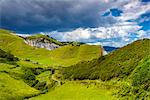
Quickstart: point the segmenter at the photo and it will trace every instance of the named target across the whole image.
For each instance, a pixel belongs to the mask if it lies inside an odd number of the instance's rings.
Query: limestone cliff
[[[52,42],[44,38],[31,39],[25,38],[24,41],[25,39],[25,43],[31,46],[33,46],[39,48],[45,48],[49,50],[53,50],[57,48],[61,48],[60,47],[59,45]]]

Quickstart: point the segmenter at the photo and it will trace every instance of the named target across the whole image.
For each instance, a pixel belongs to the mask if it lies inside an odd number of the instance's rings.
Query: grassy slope
[[[114,94],[118,95],[118,98],[125,99],[146,99],[150,98],[150,51],[149,45],[150,47],[150,41],[149,39],[145,39],[143,40],[139,40],[120,49],[111,53],[108,55],[104,57],[99,58],[98,60],[96,59],[89,62],[83,62],[73,66],[65,68],[63,74],[65,79],[81,79],[79,80],[88,79],[100,79],[106,82],[108,82],[109,79],[111,84],[111,81],[113,81],[118,85],[119,89],[116,89],[119,91]]]
[[[76,65],[70,66],[72,67],[65,68],[63,73],[65,78],[76,79],[94,79],[109,80],[116,77],[117,78],[126,77],[135,69],[138,64],[145,56],[150,55],[150,50],[149,45],[150,47],[150,40],[148,39],[144,39],[146,40],[139,40],[133,43],[122,48],[111,53],[106,56],[102,57],[97,60],[94,60],[90,62],[86,62],[80,63]]]
[[[134,86],[134,89],[132,90],[134,95],[137,97],[141,97],[140,98],[144,97],[148,97],[150,100],[150,55],[146,57],[140,61],[140,62],[129,78],[131,81],[132,86]]]
[[[131,97],[135,100],[139,100],[137,99],[142,100],[142,99],[145,100],[149,100],[150,98],[150,55],[145,57],[139,62],[139,63],[137,67],[134,70],[128,77],[128,78],[122,81],[121,79],[121,81],[117,81],[118,84],[120,84],[120,89],[116,90],[119,91],[115,93],[119,96],[118,97],[127,100],[125,99],[129,99],[129,97]]]
[[[72,45],[62,47],[58,49],[53,51],[49,51],[45,49],[39,49],[32,47],[31,47],[24,43],[23,39],[17,36],[10,34],[9,33],[11,32],[4,30],[0,30],[0,48],[6,51],[9,51],[16,56],[22,59],[29,59],[35,62],[38,62],[42,64],[46,64],[52,66],[68,66],[83,60],[91,60],[91,59],[99,57],[102,51],[99,46],[95,46],[83,45],[81,47],[79,46],[70,46]]]
[[[17,80],[11,77],[7,74],[5,73],[0,73],[0,100],[10,100],[14,99],[12,100],[22,99],[27,96],[31,96],[36,94],[39,93],[36,89],[32,88],[24,83],[23,81],[19,80]]]
[[[40,93],[40,91],[26,84],[34,84],[35,81],[34,80],[30,80],[31,76],[33,79],[33,74],[30,68],[40,68],[39,65],[35,64],[30,63],[32,62],[20,63],[24,61],[17,61],[20,59],[18,59],[11,54],[2,50],[0,50],[0,59],[4,59],[2,60],[0,60],[0,100],[21,100],[26,97],[31,97]],[[38,67],[35,67],[36,66]]]
[[[99,58],[97,57],[101,56],[101,52],[102,52],[99,46],[85,45],[77,46],[73,46],[67,45],[69,46],[64,46],[64,47],[53,50],[51,54],[53,60],[57,61],[58,64],[61,60],[62,61],[61,64],[62,65],[60,66],[65,65],[67,66],[68,65],[66,64],[71,65],[75,64],[81,61],[85,61],[94,59],[95,58]]]
[[[0,83],[1,84],[2,84],[0,95],[1,99],[20,99],[26,97],[32,96],[38,93],[40,93],[35,89],[39,89],[44,90],[48,87],[49,88],[56,84],[54,82],[51,78],[51,74],[50,71],[46,71],[42,72],[38,71],[40,72],[39,76],[34,74],[32,70],[34,70],[37,68],[45,68],[47,64],[50,65],[58,64],[58,66],[62,66],[62,65],[66,66],[77,63],[77,62],[85,60],[91,60],[100,56],[102,51],[101,50],[99,46],[94,46],[84,45],[80,46],[78,45],[74,46],[68,45],[58,49],[54,51],[50,51],[43,49],[39,49],[32,47],[29,46],[24,43],[22,38],[16,36],[11,34],[9,34],[9,32],[5,30],[1,30],[0,33],[0,48],[13,54],[19,58],[20,60],[13,63],[3,62],[0,63],[0,69],[1,79],[4,79]],[[11,84],[10,86],[7,82],[11,83],[12,82],[16,84],[16,89],[15,91]],[[35,80],[36,80],[40,81],[33,87],[35,88],[31,87],[35,82]],[[3,86],[3,82],[4,81],[7,86],[7,88]],[[73,87],[80,88],[80,86],[73,85]],[[84,88],[81,90],[81,94],[83,92]],[[90,88],[86,91],[90,92]],[[35,75],[35,78],[32,82],[32,80]],[[39,64],[35,62],[39,62],[41,64]],[[6,92],[4,94],[4,91],[8,91]],[[21,91],[16,91],[16,90],[20,90]],[[7,81],[10,80],[11,82]],[[46,85],[43,84],[47,83],[46,84]],[[94,93],[91,94],[94,95]]]
[[[131,74],[129,79],[132,79],[132,83],[134,86],[138,86],[143,85],[145,84],[145,88],[147,85],[150,85],[150,55],[147,57],[146,57],[140,61],[140,62],[136,68],[132,73],[133,74]]]
[[[113,98],[110,93],[107,89],[103,89],[99,88],[94,85],[87,85],[75,82],[68,82],[59,87],[57,87],[52,91],[49,92],[49,93],[42,95],[36,97],[31,99],[32,100],[112,100]]]

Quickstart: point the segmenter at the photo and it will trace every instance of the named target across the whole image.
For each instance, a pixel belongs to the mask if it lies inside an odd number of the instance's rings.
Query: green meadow
[[[87,84],[83,82],[67,82],[61,86],[56,87],[55,89],[46,94],[41,95],[33,98],[29,100],[115,100],[115,98],[111,95],[111,91],[110,91],[107,89],[101,88],[96,86],[92,84]]]

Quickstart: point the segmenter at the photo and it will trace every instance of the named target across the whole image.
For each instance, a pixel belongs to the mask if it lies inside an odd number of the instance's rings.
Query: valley
[[[150,100],[150,39],[146,39],[138,40],[134,42],[123,47],[117,49],[111,52],[104,56],[104,47],[97,45],[89,45],[81,43],[74,42],[66,43],[60,42],[50,37],[43,35],[39,35],[31,36],[26,38],[20,37],[10,31],[1,29],[0,32],[0,96],[0,100],[131,100]],[[30,40],[31,44],[25,42]]]

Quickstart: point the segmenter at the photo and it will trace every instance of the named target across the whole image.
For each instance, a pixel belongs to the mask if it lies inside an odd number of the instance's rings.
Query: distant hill
[[[88,61],[99,57],[102,56],[102,52],[103,52],[102,48],[100,46],[84,45],[70,45],[60,46],[62,47],[51,51],[50,51],[43,48],[39,48],[30,46],[24,42],[24,39],[11,33],[10,31],[4,30],[0,30],[0,49],[11,52],[11,53],[19,58],[24,59],[29,59],[32,61],[51,66],[68,66],[72,65],[81,61]],[[58,45],[63,45],[62,43],[56,40],[43,35],[34,35],[36,36],[27,37],[27,39],[32,40],[37,39],[37,41],[46,41],[52,42]]]

